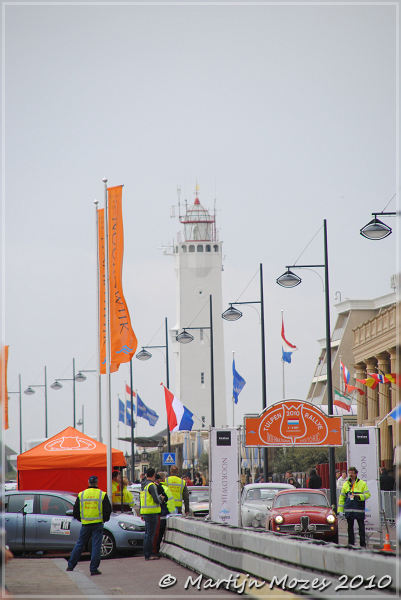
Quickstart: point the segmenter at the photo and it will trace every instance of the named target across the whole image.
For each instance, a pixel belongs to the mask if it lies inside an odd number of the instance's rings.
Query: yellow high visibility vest
[[[175,507],[182,507],[183,491],[185,483],[180,477],[174,476],[170,476],[166,478],[165,483],[170,489],[175,501]]]
[[[175,502],[174,497],[169,487],[163,482],[161,484],[164,490],[165,494],[167,498],[167,508],[170,514],[175,513]]]
[[[349,508],[345,510],[346,513],[349,512],[365,514],[365,510],[361,508],[358,508],[357,502],[365,502],[371,495],[368,489],[367,483],[364,480],[358,479],[351,485],[350,480],[346,481],[343,486],[340,494],[338,506],[338,512],[340,513],[344,512],[344,507],[347,496],[351,493],[355,494],[355,498],[353,503],[355,507]]]
[[[80,509],[81,523],[84,525],[98,523],[103,523],[103,514],[102,503],[106,493],[97,488],[88,488],[78,494],[80,502]]]
[[[155,514],[161,512],[161,508],[160,504],[156,504],[151,495],[148,488],[152,485],[156,485],[152,482],[148,483],[140,493],[140,514]]]

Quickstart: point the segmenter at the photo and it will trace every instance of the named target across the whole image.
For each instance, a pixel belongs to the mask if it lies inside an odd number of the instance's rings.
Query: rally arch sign
[[[245,415],[244,419],[245,439],[245,446],[257,447],[272,446],[342,446],[342,416],[328,416],[319,408],[306,401],[292,399],[278,402],[268,407],[258,416]]]

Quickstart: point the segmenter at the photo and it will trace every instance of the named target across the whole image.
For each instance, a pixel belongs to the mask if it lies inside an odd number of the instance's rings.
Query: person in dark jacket
[[[392,491],[394,490],[395,478],[391,475],[389,474],[387,469],[383,467],[380,470],[381,473],[380,478],[380,490],[385,491]]]
[[[89,485],[87,489],[79,493],[73,508],[73,517],[82,523],[79,538],[70,556],[68,563],[67,571],[73,571],[78,562],[82,552],[84,550],[89,539],[92,538],[92,545],[90,569],[91,575],[98,575],[102,573],[98,568],[100,564],[101,556],[101,549],[103,537],[103,523],[109,521],[112,510],[110,502],[107,494],[98,488],[98,476],[91,476],[89,479]]]
[[[309,477],[307,487],[311,489],[321,489],[322,485],[322,480],[320,476],[317,473],[315,469],[311,469],[309,475]]]

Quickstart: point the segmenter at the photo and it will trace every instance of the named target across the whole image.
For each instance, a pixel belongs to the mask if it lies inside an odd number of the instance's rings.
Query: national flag
[[[348,411],[350,411],[351,403],[352,405],[352,400],[350,396],[347,396],[343,394],[336,390],[334,390],[335,394],[335,396],[333,404]]]
[[[236,370],[235,367],[235,360],[233,359],[232,369],[233,371],[233,395],[235,403],[235,404],[238,403],[238,396],[242,390],[246,383],[246,382],[239,374]]]
[[[119,397],[119,421],[122,421],[120,422],[125,423],[124,412],[125,407],[123,402]]]
[[[349,382],[350,378],[350,374],[348,370],[345,366],[341,360],[340,363],[340,368],[342,375],[345,388],[345,393],[347,390],[347,386]]]
[[[158,420],[159,417],[155,411],[147,407],[141,399],[138,393],[137,398],[137,417],[142,417],[146,419],[152,427],[153,426],[154,426]]]
[[[168,423],[170,432],[181,431],[191,431],[194,424],[192,417],[193,413],[188,409],[174,396],[170,390],[163,386],[165,391],[165,398]]]
[[[374,390],[375,390],[378,384],[378,382],[372,377],[368,377],[370,378],[362,379],[356,379],[356,381],[357,381],[368,387],[369,387]]]
[[[401,421],[401,405],[398,405],[391,411],[392,412],[388,415],[396,421],[400,423]]]
[[[281,332],[282,342],[282,361],[286,362],[291,363],[291,356],[293,352],[297,350],[297,347],[286,340],[284,331],[284,327],[283,316],[282,319],[282,328]]]
[[[398,375],[395,373],[392,373],[388,374],[384,374],[384,377],[385,383],[393,383],[399,386],[400,384],[400,375]]]
[[[131,407],[131,388],[126,383],[125,388],[125,392],[127,407]],[[132,397],[135,398],[136,396],[135,392],[133,390],[132,392]],[[135,405],[133,402],[133,408],[135,411]]]
[[[131,412],[127,404],[126,411],[126,423],[130,428],[131,426]]]

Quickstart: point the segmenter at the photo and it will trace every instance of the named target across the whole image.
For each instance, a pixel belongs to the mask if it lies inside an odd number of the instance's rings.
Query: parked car
[[[316,490],[293,489],[279,492],[274,499],[272,507],[268,512],[266,523],[266,529],[282,533],[299,535],[305,537],[313,538],[331,542],[338,543],[338,523],[336,515],[331,508],[324,492]]]
[[[188,486],[189,498],[189,515],[195,517],[200,518],[204,518],[208,516],[209,512],[209,486]]]
[[[12,552],[60,551],[71,551],[79,537],[81,523],[72,517],[72,511],[77,495],[69,492],[44,490],[45,491],[13,491],[5,492],[4,499],[4,518],[8,544]],[[131,514],[113,512],[109,521],[104,524],[104,530],[101,554],[102,558],[111,558],[119,551],[136,551],[142,549],[145,532],[145,524],[138,516]],[[91,550],[89,545],[86,549]]]
[[[276,495],[279,491],[289,489],[294,489],[292,485],[279,483],[254,483],[245,485],[241,496],[241,521],[243,527],[265,528],[266,522],[267,511],[271,506]]]
[[[17,489],[17,481],[13,480],[11,481],[5,482],[4,487],[5,491],[7,491]]]

